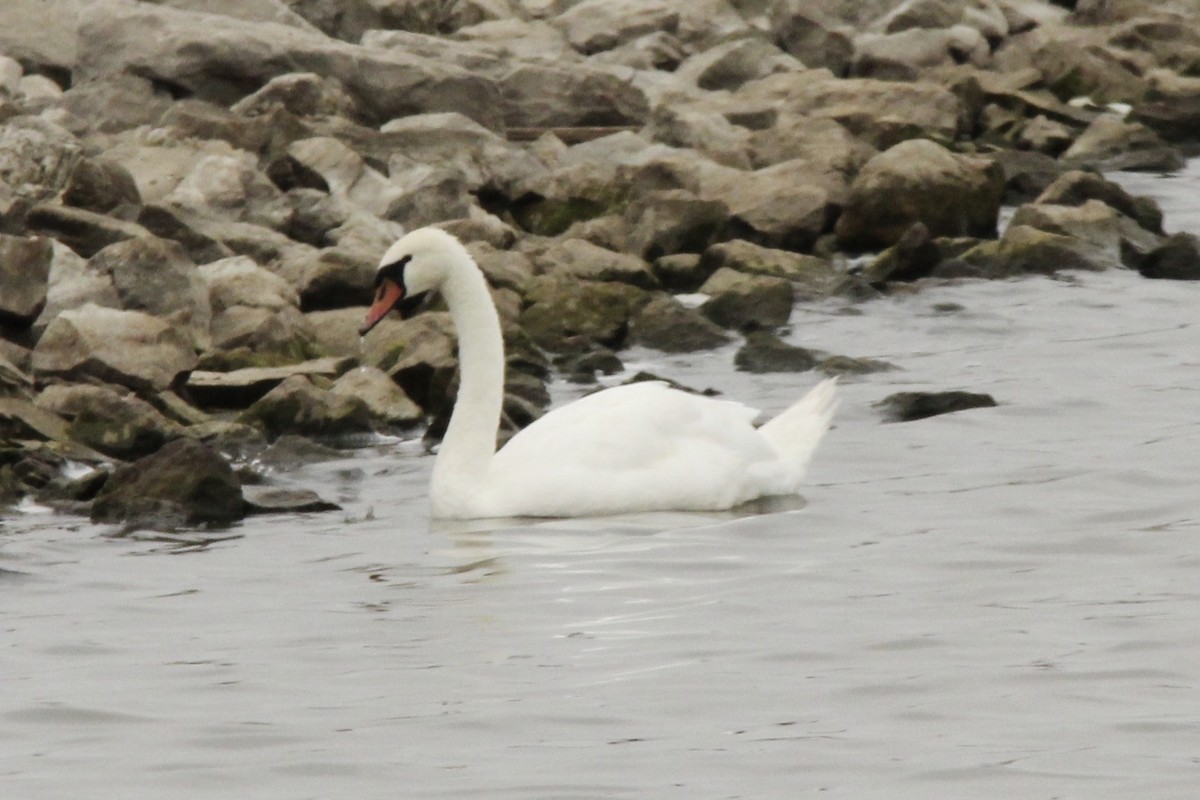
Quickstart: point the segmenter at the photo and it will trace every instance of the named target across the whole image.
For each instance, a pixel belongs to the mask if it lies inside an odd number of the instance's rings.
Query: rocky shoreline
[[[778,340],[795,304],[837,298],[850,305],[931,281],[1124,268],[1151,278],[1200,280],[1200,241],[1165,231],[1155,202],[1130,195],[1101,175],[1111,169],[1174,170],[1200,146],[1200,8],[1189,2],[994,0],[385,0],[7,0],[0,9],[0,513],[26,496],[100,520],[142,524],[225,524],[255,510],[328,508],[315,499],[248,489],[227,456],[254,454],[298,436],[325,439],[427,427],[435,438],[453,397],[456,366],[453,330],[437,308],[406,321],[388,319],[363,343],[357,335],[378,257],[404,230],[438,224],[466,241],[491,282],[510,351],[505,426],[514,431],[546,410],[551,375],[587,382],[621,368],[620,351],[631,344],[684,353],[742,340],[737,369],[854,372],[889,368],[881,362],[811,353]],[[1001,207],[1018,206],[1000,233]]]

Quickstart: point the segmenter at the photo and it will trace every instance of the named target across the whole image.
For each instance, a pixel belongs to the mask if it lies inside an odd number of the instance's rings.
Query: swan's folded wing
[[[659,384],[636,384],[603,391],[554,410],[522,431],[495,455],[489,484],[497,494],[492,501],[509,505],[513,514],[550,515],[615,513],[628,510],[725,508],[755,496],[793,489],[777,485],[783,472],[776,452],[751,425],[758,412],[741,404],[687,394]]]

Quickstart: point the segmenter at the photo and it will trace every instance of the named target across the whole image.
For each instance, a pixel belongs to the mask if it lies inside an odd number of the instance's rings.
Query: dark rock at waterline
[[[120,393],[106,386],[72,385],[49,385],[38,398],[37,405],[71,420],[66,431],[73,440],[114,458],[128,460],[154,453],[169,440],[183,435],[181,426],[163,415],[149,403],[133,395]]]
[[[711,320],[722,327],[744,330],[772,328],[785,324],[790,316],[793,304],[793,288],[789,281],[782,278],[745,274],[729,268],[721,268],[700,287],[700,292],[709,295],[710,299],[701,306],[700,311]]]
[[[1005,181],[1002,167],[987,159],[958,155],[931,141],[922,139],[902,142],[868,161],[853,182],[845,208],[835,227],[838,243],[850,250],[869,250],[894,244],[916,222],[923,222],[935,236],[995,236],[999,210],[1003,199]]]
[[[618,356],[611,350],[598,346],[594,349],[585,351],[560,354],[554,358],[554,364],[572,383],[595,383],[597,374],[611,375],[621,371],[624,365]]]
[[[988,394],[959,391],[945,392],[903,392],[890,395],[875,405],[883,410],[886,422],[904,422],[918,420],[938,415],[971,409],[997,406],[996,401]]]
[[[1189,233],[1177,233],[1167,238],[1161,245],[1146,253],[1142,261],[1138,266],[1139,271],[1144,277],[1156,279],[1191,280],[1200,280],[1200,237]]]
[[[893,281],[914,281],[930,275],[942,260],[942,252],[931,236],[928,228],[923,222],[917,222],[905,232],[898,242],[877,256],[863,273],[863,279],[869,283],[876,286]]]
[[[719,346],[729,341],[729,335],[719,326],[694,309],[686,307],[673,297],[665,294],[655,294],[631,319],[628,342],[649,347],[666,352],[680,353],[708,349]]]
[[[317,493],[310,490],[300,490],[269,486],[257,486],[249,485],[242,488],[247,514],[286,513],[311,513],[341,510],[337,504],[323,500]]]
[[[230,465],[216,452],[205,444],[189,439],[180,439],[169,443],[156,452],[115,470],[92,503],[91,521],[161,528],[177,525],[226,525],[242,519],[247,511],[241,487]]]
[[[735,355],[734,362],[736,368],[744,372],[759,373],[784,372],[800,372],[810,370],[817,366],[817,357],[807,349],[789,344],[772,334],[762,331],[756,331],[747,334],[745,343]]]
[[[1061,175],[1043,190],[1034,201],[1039,204],[1068,205],[1079,206],[1090,200],[1098,200],[1137,222],[1143,228],[1151,233],[1162,234],[1163,213],[1154,198],[1131,195],[1119,185],[1094,172],[1072,170]]]

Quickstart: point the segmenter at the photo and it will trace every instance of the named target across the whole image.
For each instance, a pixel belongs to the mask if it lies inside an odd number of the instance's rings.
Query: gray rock
[[[1099,200],[1089,200],[1077,207],[1042,203],[1024,205],[1017,210],[1010,221],[1010,225],[1031,227],[1036,229],[1077,239],[1116,260],[1122,260],[1122,254],[1144,253],[1157,247],[1162,238],[1139,227],[1135,222]]]
[[[57,239],[80,255],[89,258],[107,246],[130,239],[151,237],[150,232],[139,224],[119,219],[88,210],[48,204],[33,207],[26,220],[28,231]]]
[[[711,91],[734,91],[746,82],[782,72],[796,73],[805,70],[805,65],[798,59],[782,51],[772,43],[756,37],[747,37],[724,42],[690,57],[680,65],[675,74],[682,80],[690,81],[700,88]]]
[[[424,413],[385,372],[373,367],[365,366],[345,372],[332,386],[331,393],[356,398],[364,402],[375,421],[381,427],[409,427],[423,421]]]
[[[90,304],[77,309],[63,311],[48,326],[38,342],[33,354],[33,371],[38,380],[61,379],[77,382],[93,379],[125,386],[135,390],[162,390],[173,384],[182,374],[190,371],[197,364],[197,356],[186,336],[170,323],[140,312],[104,308]]]
[[[835,75],[845,75],[848,69],[853,51],[853,43],[846,30],[840,29],[836,22],[812,7],[811,3],[801,0],[777,0],[771,5],[770,22],[772,35],[784,50],[808,66],[814,68],[827,68]]]
[[[734,364],[738,370],[754,373],[797,372],[809,371],[818,365],[817,357],[809,350],[786,343],[773,334],[763,331],[755,331],[747,334],[745,343],[735,355]]]
[[[521,326],[539,346],[552,351],[569,349],[568,341],[577,336],[616,350],[623,344],[631,317],[648,298],[644,291],[625,284],[576,280],[560,276],[540,276],[531,280],[525,299],[527,305],[520,317]]]
[[[503,100],[504,122],[509,128],[535,128],[641,125],[647,120],[650,108],[644,93],[626,80],[607,71],[584,65],[563,66],[558,64],[529,62],[516,65],[498,81]]]
[[[933,271],[936,277],[962,277],[1005,278],[1023,274],[1051,274],[1063,270],[1099,271],[1121,266],[1120,261],[1110,252],[1098,248],[1074,237],[1045,232],[1025,225],[1010,225],[1001,240],[984,242],[971,249],[958,258],[945,260]]]
[[[186,386],[189,393],[204,408],[245,409],[287,380],[295,377],[331,380],[346,372],[352,364],[352,359],[331,357],[274,367],[249,367],[222,372],[203,370],[193,371],[189,376]]]
[[[268,486],[249,485],[241,487],[245,501],[247,514],[288,513],[314,513],[341,510],[337,504],[324,500],[314,491],[303,489],[297,489]]]
[[[169,440],[182,435],[182,427],[164,416],[149,403],[133,395],[120,393],[108,387],[60,384],[47,387],[37,399],[38,406],[70,420],[66,434],[76,442],[116,459],[131,460],[155,452]]]
[[[666,352],[678,353],[709,349],[727,343],[730,337],[720,327],[698,312],[683,305],[669,294],[656,294],[631,318],[629,332],[629,343],[649,347]]]
[[[938,415],[976,408],[994,407],[998,405],[991,395],[959,391],[947,392],[903,392],[890,395],[875,405],[883,409],[886,422],[903,422],[919,420]]]
[[[729,207],[721,200],[703,199],[683,190],[648,192],[629,205],[625,217],[630,226],[630,246],[634,252],[651,261],[665,255],[684,252],[701,252],[720,237],[728,224]]]
[[[711,274],[724,266],[747,274],[762,275],[784,278],[793,283],[795,291],[809,297],[825,297],[834,291],[842,276],[827,260],[814,256],[766,247],[742,240],[734,240],[715,244],[706,249],[701,259],[700,269]]]
[[[64,204],[100,213],[110,213],[117,209],[136,207],[142,203],[134,178],[122,164],[103,158],[84,158],[79,160],[72,171],[64,190],[62,199]]]
[[[1151,233],[1162,234],[1163,213],[1154,198],[1131,195],[1119,185],[1093,172],[1073,170],[1061,175],[1043,190],[1034,202],[1044,204],[1081,205],[1089,200],[1099,200],[1135,221],[1143,228]]]
[[[162,529],[184,525],[229,525],[245,515],[245,505],[239,483],[230,465],[211,448],[197,441],[185,438],[170,442],[158,451],[131,464],[117,468],[93,501],[91,513],[92,522],[121,523],[130,526]]]
[[[1127,122],[1114,115],[1099,115],[1060,156],[1065,163],[1077,167],[1082,166],[1104,171],[1121,170],[1140,170],[1173,171],[1182,168],[1187,162],[1180,151],[1170,145],[1151,129],[1137,122]]]
[[[0,324],[9,324],[24,328],[29,326],[36,320],[46,303],[50,270],[53,257],[53,247],[48,239],[16,237],[0,234]]]
[[[645,289],[658,288],[658,281],[648,264],[635,256],[615,252],[580,239],[563,239],[553,243],[534,259],[534,263],[543,274],[562,273],[584,280],[621,282]]]
[[[7,184],[17,195],[32,203],[40,202],[56,195],[66,186],[77,162],[82,158],[82,146],[67,130],[39,117],[19,116],[0,124],[0,184]]]
[[[121,309],[141,311],[170,321],[178,332],[184,333],[198,350],[207,347],[210,340],[209,332],[212,314],[208,291],[195,265],[177,242],[146,236],[126,240],[104,247],[89,260],[89,270],[96,274],[111,276]]]
[[[944,257],[924,223],[916,222],[901,237],[896,243],[879,254],[867,267],[863,273],[863,279],[872,286],[895,281],[914,281],[931,275],[936,267],[942,262]]]
[[[317,386],[306,375],[293,375],[285,380],[240,414],[239,421],[259,427],[272,439],[286,433],[325,438],[372,431],[372,415],[366,403],[359,398],[343,394],[337,394]]]
[[[899,144],[871,159],[854,180],[846,207],[836,226],[838,244],[849,249],[866,250],[894,244],[915,222],[923,222],[934,236],[994,236],[1004,191],[1003,171],[990,160],[956,155],[930,140],[913,140]]]
[[[701,313],[722,327],[744,330],[760,328],[774,328],[786,323],[790,316],[793,304],[793,291],[791,283],[785,279],[767,276],[750,275],[728,268],[722,268],[715,273],[700,287],[699,292],[711,296],[700,308]]]
[[[136,221],[139,225],[150,233],[162,239],[168,239],[179,243],[191,260],[199,265],[234,256],[233,250],[222,242],[202,231],[201,227],[190,223],[185,217],[196,218],[154,203],[141,208]]]

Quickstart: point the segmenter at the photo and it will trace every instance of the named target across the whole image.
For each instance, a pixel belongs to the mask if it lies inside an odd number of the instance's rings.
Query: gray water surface
[[[845,382],[837,422],[812,464],[806,508],[767,516],[667,515],[515,525],[431,526],[424,493],[432,463],[415,442],[391,443],[277,476],[342,503],[344,513],[258,518],[223,533],[125,535],[72,518],[33,513],[0,521],[0,791],[4,798],[797,798],[1196,798],[1200,782],[1200,286],[1111,273],[949,285],[846,309],[838,305],[797,307],[791,340],[832,352],[886,359],[902,369]],[[730,349],[686,358],[634,351],[630,362],[777,412],[817,381],[815,374],[751,376],[733,372]],[[905,424],[882,424],[872,402],[909,389],[989,391],[1001,405]],[[1200,219],[1171,217],[1197,190],[1193,177],[1158,182],[1174,230]]]

